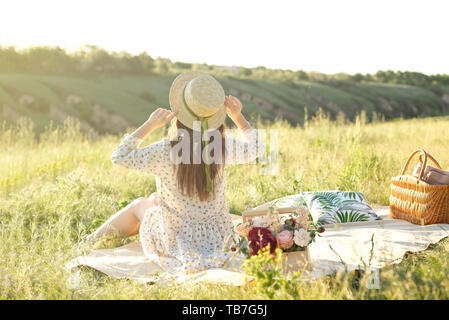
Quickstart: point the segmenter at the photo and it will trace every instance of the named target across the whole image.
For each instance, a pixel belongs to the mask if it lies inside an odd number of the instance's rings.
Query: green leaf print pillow
[[[280,198],[269,203],[279,207],[288,207],[307,206],[313,218],[314,222],[318,225],[365,221],[382,220],[367,203],[366,197],[362,192],[344,191],[321,191],[317,192],[305,192]]]

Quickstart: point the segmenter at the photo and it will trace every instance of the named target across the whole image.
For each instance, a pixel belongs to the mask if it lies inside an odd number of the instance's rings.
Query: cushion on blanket
[[[352,222],[382,220],[367,203],[364,193],[351,191],[320,191],[318,192],[304,192],[297,194],[288,196],[271,201],[270,204],[279,207],[288,207],[307,206],[311,212],[314,222],[318,225],[332,224]]]

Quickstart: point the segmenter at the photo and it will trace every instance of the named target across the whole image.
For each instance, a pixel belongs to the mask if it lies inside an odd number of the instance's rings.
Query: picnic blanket
[[[429,245],[437,242],[449,235],[449,224],[438,224],[423,226],[413,224],[403,220],[395,220],[389,217],[389,207],[373,207],[374,211],[381,220],[354,222],[341,224],[325,225],[326,231],[310,245],[310,252],[312,263],[312,270],[304,275],[310,279],[316,279],[344,269],[349,271],[361,268],[377,269],[393,263],[399,263],[406,252],[418,252],[426,249]],[[251,279],[239,267],[244,258],[236,256],[226,268],[208,270],[189,275],[174,277],[166,273],[157,265],[151,262],[145,257],[139,242],[135,242],[117,248],[96,250],[85,256],[81,256],[74,259],[67,264],[67,268],[75,278],[80,266],[88,266],[116,278],[126,278],[147,283],[169,284],[171,281],[192,283],[201,282],[239,286],[244,284]],[[241,221],[241,217],[233,214],[233,219],[236,224]]]

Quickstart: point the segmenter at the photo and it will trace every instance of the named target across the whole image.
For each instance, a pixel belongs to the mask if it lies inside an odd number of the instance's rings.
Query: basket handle
[[[404,175],[412,158],[418,153],[422,153],[419,156],[419,161],[423,163],[420,174],[418,179],[421,180],[424,174],[425,169],[427,165],[427,158],[429,157],[437,166],[437,167],[441,169],[441,168],[437,161],[423,149],[418,149],[412,153],[409,157],[402,170],[402,171],[401,175]],[[422,161],[422,157],[424,154],[424,161]]]
[[[433,157],[429,154],[427,152],[427,155],[433,162],[437,167],[437,168],[442,169],[441,167],[434,157]],[[422,153],[419,157],[419,161],[422,163],[423,162],[422,159]]]
[[[265,209],[255,209],[257,210],[252,209],[242,212],[242,220],[245,221],[249,218],[266,215],[269,211],[269,209],[267,208]],[[280,214],[290,213],[294,211],[297,207],[283,207],[281,208],[276,208],[277,212]]]

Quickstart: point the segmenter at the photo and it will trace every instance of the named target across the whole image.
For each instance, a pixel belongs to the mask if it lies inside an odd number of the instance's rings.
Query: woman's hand
[[[150,116],[148,120],[135,131],[131,134],[136,138],[143,139],[154,130],[165,125],[171,121],[175,117],[177,113],[174,113],[168,110],[161,108],[156,109]]]
[[[168,110],[162,108],[158,108],[151,114],[147,122],[148,126],[153,130],[164,126],[168,123],[175,117],[177,113],[174,113]]]
[[[247,120],[246,120],[241,112],[242,110],[242,103],[236,98],[230,95],[227,97],[225,97],[225,105],[227,112],[229,116],[237,126],[238,128],[244,132],[249,129],[251,129],[251,127]]]
[[[230,95],[226,97],[225,98],[225,105],[227,113],[231,119],[235,122],[238,117],[240,116],[242,109],[242,103],[236,98]]]

